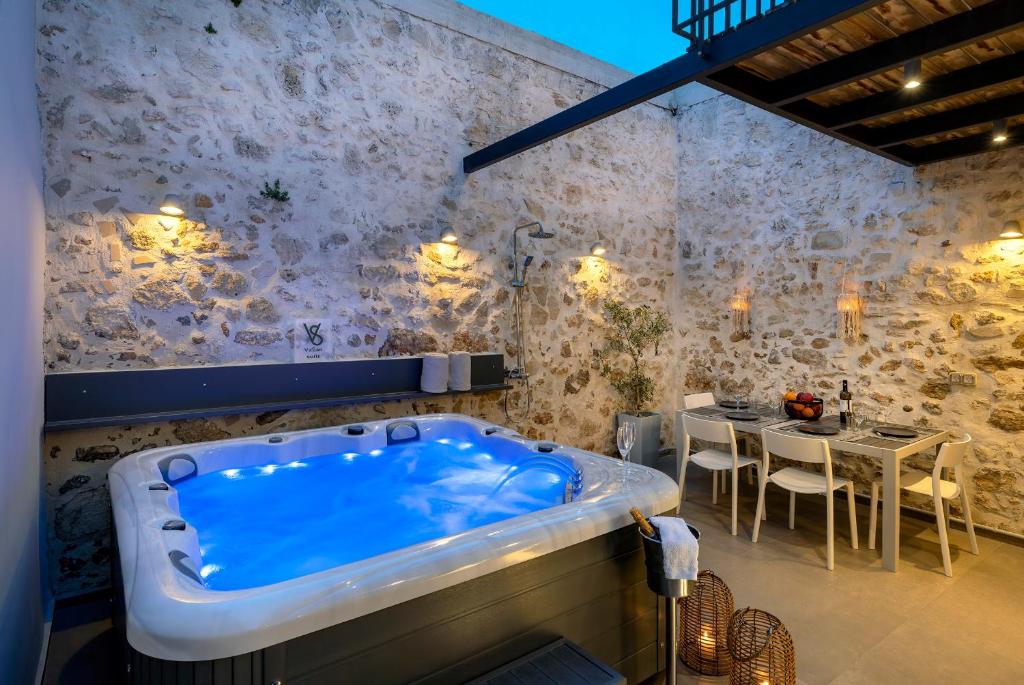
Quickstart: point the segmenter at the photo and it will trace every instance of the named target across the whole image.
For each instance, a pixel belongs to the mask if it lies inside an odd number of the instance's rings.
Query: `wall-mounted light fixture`
[[[745,289],[735,292],[730,301],[730,307],[732,326],[732,340],[736,341],[742,339],[748,339],[751,335],[750,312],[750,304],[749,291]]]
[[[1004,223],[1003,228],[1000,234],[1000,238],[1005,239],[1016,239],[1024,237],[1024,232],[1022,232],[1022,228],[1020,222],[1016,220],[1009,220]]]
[[[450,244],[454,244],[458,242],[458,237],[456,233],[453,228],[449,226],[443,229],[440,236],[440,241],[444,243]]]
[[[607,248],[604,244],[600,242],[596,242],[591,246],[590,250],[590,254],[596,257],[600,257],[604,256],[607,252]]]
[[[1005,143],[1008,139],[1008,123],[1006,119],[997,120],[993,125],[993,135],[992,140],[996,143]]]
[[[179,217],[185,215],[180,196],[176,194],[166,194],[160,204],[160,212],[168,216]]]
[[[903,87],[907,89],[916,89],[922,85],[922,63],[920,58],[916,58],[905,63],[903,69]]]
[[[837,334],[840,339],[851,341],[859,340],[861,333],[861,320],[863,309],[863,301],[857,290],[847,288],[844,280],[842,291],[837,299],[837,310],[838,314],[837,329]]]

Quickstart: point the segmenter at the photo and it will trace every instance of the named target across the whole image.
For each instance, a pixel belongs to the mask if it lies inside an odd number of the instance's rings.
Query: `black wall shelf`
[[[397,357],[297,364],[269,364],[192,367],[147,370],[101,371],[48,374],[45,378],[45,431],[55,431],[256,413],[428,398],[502,390],[507,388],[503,375],[504,359],[502,354],[482,353],[471,356],[471,390],[429,393],[419,390],[422,357]]]

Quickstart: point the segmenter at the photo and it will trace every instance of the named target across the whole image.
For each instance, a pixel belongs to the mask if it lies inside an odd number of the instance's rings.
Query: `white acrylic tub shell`
[[[537,443],[507,429],[462,415],[442,414],[360,423],[366,430],[362,436],[347,435],[345,426],[146,450],[121,460],[110,470],[109,481],[124,584],[128,641],[137,651],[164,660],[197,661],[230,657],[269,647],[502,569],[630,525],[629,507],[636,506],[648,513],[660,513],[676,507],[677,487],[672,478],[652,469],[632,464],[626,484],[621,461],[561,445],[554,452],[572,459],[583,474],[583,493],[574,501],[275,584],[242,590],[212,591],[190,577],[202,566],[195,529],[162,530],[166,521],[180,518],[175,489],[149,490],[151,484],[165,483],[157,463],[169,456],[185,454],[193,458],[200,474],[229,468],[276,463],[341,452],[365,452],[386,445],[385,426],[396,421],[415,421],[424,439],[436,439],[451,431],[479,433],[479,441],[508,440],[536,449]],[[170,559],[180,557],[177,568]]]

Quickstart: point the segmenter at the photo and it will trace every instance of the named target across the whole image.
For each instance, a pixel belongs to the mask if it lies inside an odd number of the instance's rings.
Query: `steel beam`
[[[468,174],[542,144],[553,139],[687,84],[708,73],[734,64],[749,56],[782,44],[880,4],[883,0],[802,0],[768,13],[742,29],[724,34],[706,45],[702,53],[691,52],[647,72],[467,156],[463,161],[464,172]]]

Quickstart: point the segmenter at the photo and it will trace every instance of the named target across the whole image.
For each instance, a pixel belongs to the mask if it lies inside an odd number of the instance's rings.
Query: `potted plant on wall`
[[[604,314],[608,329],[605,346],[597,353],[600,372],[625,399],[628,409],[617,414],[617,425],[625,421],[634,422],[636,439],[629,460],[651,466],[655,463],[660,447],[661,414],[644,410],[654,398],[655,382],[647,373],[646,355],[650,350],[657,356],[660,343],[669,330],[669,320],[665,313],[656,311],[646,305],[630,307],[620,301],[610,300],[604,304]],[[624,366],[618,363],[626,357]]]

